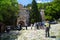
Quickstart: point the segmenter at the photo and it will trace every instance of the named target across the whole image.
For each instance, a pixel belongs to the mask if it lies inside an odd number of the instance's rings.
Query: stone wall
[[[21,21],[25,22],[24,23],[24,25],[29,23],[29,10],[26,8],[25,8],[21,5],[18,16],[17,20],[17,24]]]

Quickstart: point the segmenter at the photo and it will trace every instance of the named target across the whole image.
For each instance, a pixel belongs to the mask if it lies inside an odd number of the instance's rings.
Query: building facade
[[[25,26],[29,24],[29,11],[26,7],[25,9],[20,3],[19,8],[20,8],[17,20],[17,25],[20,24],[23,26]]]
[[[45,21],[45,16],[44,9],[41,9],[40,13],[42,18],[42,21]]]

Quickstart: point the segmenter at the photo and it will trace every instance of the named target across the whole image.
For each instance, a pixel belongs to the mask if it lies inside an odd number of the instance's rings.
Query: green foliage
[[[0,21],[3,21],[2,15],[0,15]]]
[[[50,22],[52,20],[52,16],[45,16],[45,19],[48,19]]]
[[[16,16],[18,12],[18,5],[17,0],[0,0],[0,21],[1,21],[6,24],[12,24],[13,24],[14,19],[16,19]],[[11,22],[12,22],[12,23],[11,23]]]
[[[45,9],[45,19],[54,20],[55,19],[56,20],[60,18],[60,0],[53,0],[52,2],[46,3],[41,3],[37,4],[38,6],[39,11],[41,8]]]
[[[46,19],[49,18],[50,18],[49,20],[56,20],[60,18],[60,0],[53,0],[52,2],[48,3],[46,3],[50,5],[46,5],[45,8],[45,13]],[[48,17],[46,16],[51,16],[49,17]],[[53,17],[51,18],[50,17]]]
[[[40,14],[38,10],[37,4],[35,0],[33,0],[32,3],[32,7],[30,16],[31,18],[31,23],[38,22],[42,19],[40,19]]]
[[[48,18],[49,20],[56,20],[60,18],[60,0],[53,0],[52,2],[47,2],[47,3],[37,3],[36,5],[35,4],[32,4],[33,5],[33,8],[32,8],[34,11],[33,11],[32,16],[34,16],[34,13],[36,13],[36,11],[37,9],[35,8],[37,4],[37,7],[39,12],[40,11],[40,9],[44,9],[45,10],[45,19],[47,19]],[[28,7],[31,7],[31,4],[30,3]],[[51,19],[50,17],[52,17]],[[37,12],[38,13],[38,12]],[[35,15],[36,16],[36,15]],[[49,17],[48,16],[49,16]],[[35,17],[36,18],[36,17]],[[50,19],[49,18],[50,18]]]
[[[31,23],[34,23],[34,19],[31,19]]]

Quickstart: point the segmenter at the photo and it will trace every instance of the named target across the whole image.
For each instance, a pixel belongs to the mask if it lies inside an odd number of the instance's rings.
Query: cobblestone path
[[[34,30],[33,29],[31,30],[30,28],[29,30],[21,30],[21,35],[18,36],[17,40],[60,40],[60,24],[52,25],[50,30],[50,36],[52,36],[53,38],[50,37],[45,37],[45,30],[44,29],[40,29],[40,30]],[[55,38],[54,38],[55,37]]]
[[[28,27],[28,30],[21,30],[21,31],[18,31],[18,30],[13,30],[13,31],[10,31],[9,35],[8,33],[4,33],[4,35],[2,35],[2,39],[1,40],[60,40],[60,24],[54,24],[54,25],[51,25],[51,29],[50,29],[50,36],[52,36],[52,37],[45,37],[45,29],[40,29],[40,30],[34,29],[34,26],[32,30],[31,29],[30,27]],[[54,37],[54,38],[53,38]]]

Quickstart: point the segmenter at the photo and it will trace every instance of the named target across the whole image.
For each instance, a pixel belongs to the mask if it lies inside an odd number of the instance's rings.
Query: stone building
[[[42,21],[45,21],[45,16],[44,9],[41,9],[40,13],[42,18]]]
[[[25,9],[20,3],[19,8],[20,8],[17,20],[17,25],[20,24],[23,26],[25,26],[27,24],[28,26],[29,22],[29,11],[26,7]]]

